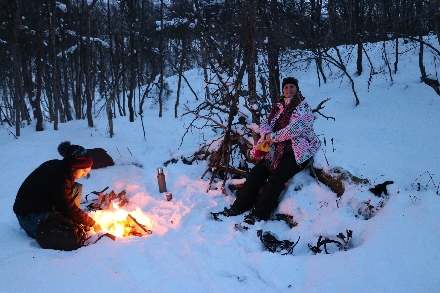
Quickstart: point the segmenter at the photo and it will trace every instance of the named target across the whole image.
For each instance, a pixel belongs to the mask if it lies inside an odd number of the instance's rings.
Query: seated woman
[[[82,185],[75,182],[75,180],[87,175],[93,164],[92,158],[82,146],[74,145],[67,141],[61,143],[58,147],[58,151],[64,160],[53,159],[43,163],[30,174],[24,181],[18,191],[13,208],[15,214],[21,227],[25,230],[30,237],[35,238],[37,225],[41,219],[55,211],[59,212],[63,216],[87,227],[93,227],[96,232],[102,231],[100,225],[79,208],[82,196]]]
[[[284,78],[282,84],[283,97],[275,104],[267,118],[260,123],[260,138],[254,149],[254,155],[260,155],[264,156],[251,170],[241,189],[237,191],[236,199],[230,207],[219,213],[225,216],[235,216],[251,210],[249,214],[245,216],[244,222],[251,225],[260,220],[268,220],[273,212],[277,208],[280,195],[288,181],[296,174],[305,168],[320,146],[320,142],[314,132],[313,123],[314,119],[311,108],[299,91],[298,80],[292,77]],[[258,191],[264,185],[261,196]],[[268,151],[261,154],[261,150]]]

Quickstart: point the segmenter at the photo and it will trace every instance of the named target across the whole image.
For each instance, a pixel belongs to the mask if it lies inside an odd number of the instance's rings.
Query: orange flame
[[[116,211],[101,210],[103,211],[96,211],[92,217],[96,221],[101,225],[103,232],[106,232],[118,237],[126,237],[131,229],[126,219],[129,213],[125,210],[120,208],[117,204],[113,202],[113,206]],[[151,222],[149,218],[138,208],[135,209],[137,210],[133,213],[138,220],[144,225],[151,227]]]

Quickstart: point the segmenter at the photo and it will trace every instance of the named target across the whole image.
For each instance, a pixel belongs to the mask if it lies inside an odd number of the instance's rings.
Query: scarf
[[[269,115],[268,122],[271,123],[274,118],[279,111],[281,111],[281,113],[277,120],[276,120],[274,125],[273,132],[280,130],[288,126],[290,121],[291,116],[296,107],[305,99],[299,91],[290,101],[288,105],[286,105],[283,97],[280,101],[271,111]],[[276,143],[274,156],[273,162],[271,162],[270,170],[274,170],[278,166],[282,159],[284,152],[284,148],[288,142],[287,140]]]

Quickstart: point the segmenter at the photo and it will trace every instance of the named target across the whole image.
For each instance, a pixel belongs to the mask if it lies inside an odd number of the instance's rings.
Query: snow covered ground
[[[20,137],[16,140],[5,123],[0,130],[0,206],[4,208],[0,216],[0,292],[323,292],[440,292],[440,255],[437,248],[440,238],[440,97],[419,79],[417,47],[400,56],[399,71],[391,77],[385,73],[374,76],[371,86],[367,88],[368,66],[360,77],[353,77],[360,104],[356,107],[348,79],[335,78],[339,73],[334,70],[327,83],[319,88],[315,70],[284,72],[283,77],[293,75],[298,77],[301,91],[314,109],[322,100],[330,98],[322,112],[336,120],[327,120],[317,114],[314,128],[325,144],[315,158],[315,165],[326,168],[340,167],[359,177],[369,179],[371,184],[349,185],[341,198],[304,172],[294,177],[282,198],[277,212],[293,216],[297,225],[291,229],[285,222],[272,220],[258,223],[248,231],[237,231],[233,225],[242,221],[243,216],[227,218],[220,222],[212,220],[210,212],[219,211],[233,202],[235,195],[225,197],[218,188],[207,192],[208,182],[200,179],[207,166],[205,162],[186,166],[180,161],[164,166],[164,161],[193,153],[201,140],[200,133],[188,133],[180,147],[181,139],[192,117],[174,118],[174,98],[169,99],[163,118],[158,118],[158,109],[151,104],[145,110],[146,140],[144,140],[140,118],[131,124],[126,116],[115,118],[115,137],[109,138],[106,118],[95,117],[96,128],[88,128],[85,120],[60,124],[57,132],[47,122],[45,132],[34,132],[34,125],[22,128]],[[64,139],[91,149],[102,147],[115,159],[115,166],[92,170],[88,179],[81,179],[84,196],[107,186],[117,193],[125,189],[130,203],[123,208],[154,232],[151,236],[110,239],[105,237],[95,244],[70,252],[41,249],[20,227],[12,210],[17,190],[30,172],[47,159],[60,158],[56,148]],[[291,255],[267,252],[256,233],[258,229],[269,231],[281,240],[298,241]],[[327,245],[329,254],[311,252],[310,247],[316,246],[320,236],[333,237],[348,230],[354,232],[344,252],[334,244]],[[164,168],[168,190],[174,195],[172,201],[167,201],[164,193],[159,193],[156,176],[158,167]],[[201,72],[192,69],[186,76],[202,98],[204,92]],[[388,195],[375,196],[368,189],[387,180],[395,182],[387,187]],[[192,108],[198,105],[189,89],[185,86],[181,102]],[[427,71],[434,74],[439,64],[427,52],[425,56]],[[381,62],[381,45],[369,48],[374,65]],[[115,210],[91,212],[98,221]],[[176,84],[174,76],[168,80],[172,86]],[[355,73],[353,63],[347,71]],[[221,187],[221,181],[212,187]],[[89,200],[97,197],[89,194]]]

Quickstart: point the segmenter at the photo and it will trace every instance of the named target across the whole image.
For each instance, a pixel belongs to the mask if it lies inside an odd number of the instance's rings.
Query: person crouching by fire
[[[73,145],[68,141],[64,141],[58,147],[58,152],[63,157],[62,161],[57,159],[46,161],[33,171],[23,182],[18,191],[13,208],[15,214],[21,227],[25,230],[30,237],[35,238],[37,226],[41,219],[55,211],[59,212],[63,216],[87,227],[93,227],[96,233],[101,231],[100,225],[79,208],[82,197],[82,185],[74,181],[87,175],[93,164],[93,159],[86,149],[78,145]]]

